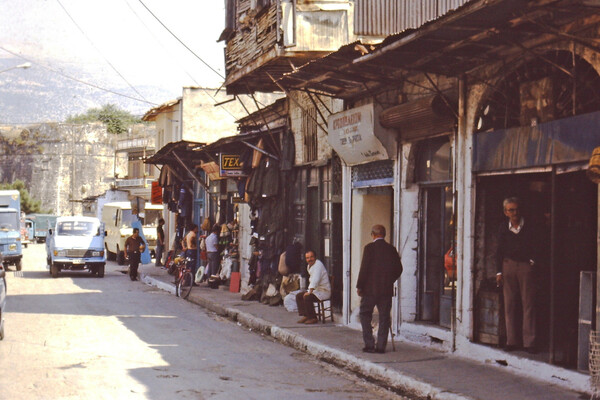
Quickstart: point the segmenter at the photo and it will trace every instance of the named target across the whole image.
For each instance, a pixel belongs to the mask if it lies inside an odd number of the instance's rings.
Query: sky
[[[224,26],[224,0],[0,0],[0,88],[16,81],[34,87],[46,88],[42,82],[36,82],[36,71],[43,71],[65,85],[61,90],[68,90],[69,86],[75,85],[79,87],[84,85],[66,76],[135,98],[139,106],[149,109],[179,96],[183,86],[220,87],[224,79],[224,42],[216,42]],[[1,71],[27,61],[33,66],[27,70]],[[88,85],[85,96],[95,97],[101,90]],[[160,92],[148,87],[158,87]]]

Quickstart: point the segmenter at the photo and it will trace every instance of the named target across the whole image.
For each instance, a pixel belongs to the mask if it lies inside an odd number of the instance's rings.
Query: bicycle
[[[175,293],[177,297],[181,297],[187,299],[190,293],[194,283],[194,277],[188,265],[188,263],[192,260],[188,257],[184,258],[180,258],[176,263],[175,268],[176,272],[175,287]]]

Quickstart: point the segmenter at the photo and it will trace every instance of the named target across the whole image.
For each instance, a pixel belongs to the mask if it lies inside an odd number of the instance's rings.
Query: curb
[[[450,392],[414,378],[388,369],[383,366],[357,357],[348,353],[328,347],[308,339],[287,329],[281,328],[265,320],[233,308],[227,307],[201,297],[191,295],[187,300],[219,315],[239,323],[248,329],[266,334],[283,344],[313,356],[318,359],[329,363],[363,377],[387,389],[404,396],[411,396],[430,400],[475,400],[470,397]],[[174,294],[175,292],[174,285],[159,280],[148,275],[142,276],[142,282]]]

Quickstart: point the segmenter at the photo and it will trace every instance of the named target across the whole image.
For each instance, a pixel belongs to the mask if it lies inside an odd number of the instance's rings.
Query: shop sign
[[[333,148],[344,161],[349,165],[355,165],[378,160],[385,160],[389,158],[385,148],[379,139],[375,136],[374,109],[373,103],[367,105],[355,108],[331,115],[328,117],[328,141]]]
[[[242,169],[242,163],[240,160],[240,155],[236,154],[227,154],[221,153],[219,158],[220,164],[220,175],[223,177],[237,177],[244,176]]]

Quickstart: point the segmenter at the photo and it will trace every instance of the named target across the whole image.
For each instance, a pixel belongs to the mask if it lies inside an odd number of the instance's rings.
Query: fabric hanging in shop
[[[262,153],[261,152],[257,150],[253,150],[252,164],[252,168],[255,168],[259,166],[262,157]],[[258,141],[257,147],[264,150],[264,142],[262,138]]]
[[[594,112],[544,123],[531,127],[519,127],[502,130],[478,133],[474,135],[474,147],[473,170],[479,172],[546,166],[565,163],[585,162],[589,160],[594,148],[600,146],[600,136],[597,132],[600,128],[600,112]]]
[[[162,193],[162,189],[160,186],[158,181],[154,181],[152,182],[151,193],[151,204],[159,205],[163,204],[162,199],[163,195]]]
[[[281,170],[284,171],[291,170],[294,164],[295,156],[295,145],[293,133],[289,130],[282,132],[281,137],[281,145],[282,149],[281,162]]]

